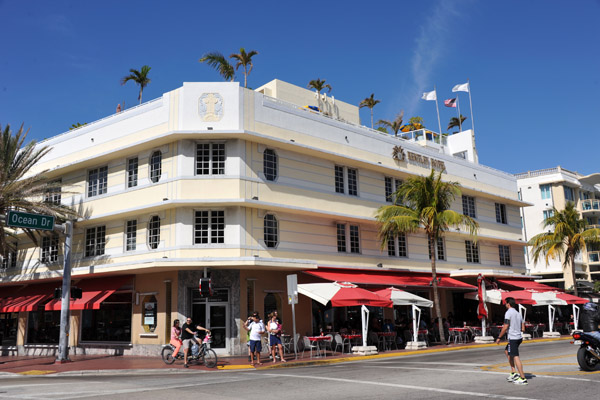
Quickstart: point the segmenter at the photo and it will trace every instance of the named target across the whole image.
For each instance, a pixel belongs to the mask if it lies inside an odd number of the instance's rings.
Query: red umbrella
[[[488,317],[488,312],[486,304],[487,298],[486,293],[485,280],[482,274],[479,274],[477,279],[478,287],[478,296],[479,300],[478,309],[478,318],[483,319]]]
[[[394,303],[389,299],[385,299],[374,293],[365,289],[360,288],[356,285],[346,282],[330,282],[326,283],[298,284],[298,292],[307,296],[325,305],[330,302],[333,307],[340,307],[365,305],[377,307],[392,307]]]
[[[577,304],[584,304],[588,302],[589,302],[589,300],[572,295],[562,292],[557,291],[553,292],[558,299],[566,301],[568,305]]]

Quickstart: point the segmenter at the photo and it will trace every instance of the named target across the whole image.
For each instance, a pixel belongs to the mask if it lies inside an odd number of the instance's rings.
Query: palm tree
[[[449,122],[447,129],[448,130],[450,130],[452,128],[457,127],[461,128],[462,125],[467,118],[468,117],[464,117],[461,113],[460,118],[460,123],[459,120],[457,117],[452,117]]]
[[[389,238],[402,233],[412,233],[423,229],[429,240],[429,250],[431,255],[431,265],[435,312],[438,319],[438,327],[442,343],[445,339],[439,300],[436,264],[436,248],[438,241],[451,227],[464,227],[472,238],[476,239],[479,224],[473,219],[450,209],[452,201],[460,194],[460,184],[456,182],[442,182],[442,171],[436,175],[433,169],[429,175],[410,178],[399,187],[394,195],[396,200],[395,204],[380,207],[377,212],[376,218],[379,223],[379,238],[381,242],[381,250],[385,249]]]
[[[233,82],[235,78],[235,70],[232,64],[226,59],[224,55],[218,52],[212,52],[210,53],[206,53],[203,57],[199,59],[199,62],[206,63],[210,66],[216,69],[223,78],[227,81]]]
[[[586,246],[600,243],[600,229],[586,229],[586,221],[582,219],[574,203],[569,201],[566,204],[565,209],[560,211],[553,207],[551,216],[544,220],[543,224],[543,228],[548,231],[534,236],[529,240],[528,245],[532,247],[533,261],[536,263],[544,257],[547,264],[550,258],[554,259],[558,258],[562,260],[563,269],[572,275],[574,292],[575,296],[578,296],[575,271],[575,258],[581,253],[586,251]]]
[[[123,77],[120,84],[124,85],[131,80],[135,82],[136,84],[140,86],[140,91],[138,96],[139,104],[143,103],[142,102],[142,95],[144,88],[152,81],[148,78],[148,74],[151,68],[145,64],[140,71],[134,69],[130,69],[130,75]]]
[[[404,111],[402,110],[396,117],[393,121],[383,120],[378,120],[377,124],[384,127],[389,128],[393,131],[395,136],[397,136],[398,132],[402,126],[403,120]]]
[[[359,108],[367,107],[370,109],[371,115],[371,127],[373,130],[373,110],[374,106],[381,102],[378,100],[374,99],[374,93],[372,93],[371,96],[366,98],[359,103]]]
[[[325,80],[321,80],[318,78],[315,80],[311,80],[307,86],[310,90],[311,88],[316,90],[319,97],[320,99],[320,92],[324,90],[326,87],[330,93],[332,89],[331,85],[324,83],[327,81]]]
[[[237,60],[237,63],[235,67],[236,71],[240,66],[244,66],[244,87],[247,88],[247,78],[253,67],[252,61],[252,57],[259,54],[257,51],[253,50],[247,53],[244,48],[240,48],[240,54],[231,54],[230,57]]]
[[[59,187],[57,183],[52,183],[43,175],[48,171],[42,171],[28,176],[29,171],[52,149],[46,146],[36,149],[36,142],[32,141],[23,147],[28,131],[23,132],[23,124],[14,136],[8,124],[3,130],[0,125],[0,215],[5,215],[10,210],[17,210],[32,213],[50,215],[60,218],[64,218],[76,216],[76,212],[68,207],[44,201],[44,196],[51,190]],[[12,242],[7,240],[8,237],[15,237],[14,229],[7,229],[4,221],[0,219],[0,254],[4,254],[10,250],[14,250]],[[33,231],[25,229],[26,234],[37,244],[37,239]]]

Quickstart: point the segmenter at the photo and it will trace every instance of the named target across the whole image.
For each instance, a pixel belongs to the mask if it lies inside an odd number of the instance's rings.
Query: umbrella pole
[[[484,316],[482,319],[482,336],[487,336],[486,333],[486,319]]]
[[[552,305],[548,305],[549,323],[549,332],[553,332],[554,310],[555,311],[554,307]]]
[[[574,304],[572,305],[573,309],[573,314],[574,326],[574,330],[578,330],[578,326],[579,314],[580,308],[576,305]]]
[[[364,305],[361,306],[362,326],[362,332],[363,346],[366,347],[367,345],[367,338],[368,324],[369,312],[368,308]]]
[[[418,340],[418,328],[420,325],[420,309],[414,304],[410,306],[412,306],[413,320],[413,341],[415,344]],[[418,314],[418,319],[417,317]]]

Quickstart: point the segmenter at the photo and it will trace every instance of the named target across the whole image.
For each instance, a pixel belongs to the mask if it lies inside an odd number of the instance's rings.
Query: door
[[[219,350],[222,350],[224,354],[228,352],[227,339],[227,334],[228,308],[227,304],[221,304],[207,303],[208,310],[207,315],[207,326],[211,330],[212,338],[211,348],[220,353]]]

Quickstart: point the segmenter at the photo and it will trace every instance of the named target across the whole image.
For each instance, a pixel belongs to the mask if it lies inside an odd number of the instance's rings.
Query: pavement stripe
[[[269,375],[275,377],[281,377],[300,378],[318,380],[342,382],[347,383],[390,387],[416,390],[442,393],[446,395],[449,394],[453,394],[463,396],[471,396],[487,398],[509,399],[520,400],[532,400],[531,398],[500,395],[487,393],[462,391],[447,389],[442,389],[427,387],[389,383],[368,381],[317,376],[283,374],[277,374],[263,373],[259,375],[262,376]]]

